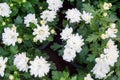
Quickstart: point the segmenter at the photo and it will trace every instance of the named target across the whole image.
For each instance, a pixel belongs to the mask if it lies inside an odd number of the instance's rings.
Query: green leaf
[[[17,53],[18,53],[18,46],[10,46],[10,52],[14,54]]]
[[[97,41],[96,40],[100,37],[96,34],[90,34],[86,40],[86,41],[91,42]]]
[[[62,46],[61,45],[57,43],[53,43],[53,44],[50,48],[54,50],[55,51],[61,48]]]
[[[89,54],[87,58],[88,61],[91,62],[95,60],[95,55],[91,54]]]
[[[13,21],[17,24],[22,24],[23,22],[22,18],[20,16],[16,16],[18,17]]]
[[[94,11],[93,5],[92,7],[89,3],[87,4],[83,4],[83,9],[81,10],[85,10],[85,11],[93,13]]]

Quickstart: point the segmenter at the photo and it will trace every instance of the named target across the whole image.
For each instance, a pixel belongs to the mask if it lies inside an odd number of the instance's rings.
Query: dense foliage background
[[[44,0],[0,0],[0,3],[6,2],[10,7],[11,11],[12,11],[9,17],[4,17],[0,15],[0,56],[7,57],[8,59],[6,63],[6,68],[4,72],[4,76],[2,77],[1,75],[0,79],[5,80],[57,80],[84,80],[86,76],[89,72],[94,80],[99,80],[98,78],[95,78],[95,76],[91,71],[95,65],[96,64],[95,59],[101,56],[99,55],[103,53],[107,43],[110,38],[106,38],[106,39],[101,38],[101,35],[105,33],[111,23],[115,23],[116,25],[116,29],[118,29],[117,36],[111,40],[114,40],[116,45],[117,45],[118,51],[120,51],[120,31],[119,33],[120,26],[119,28],[120,22],[120,1],[118,0],[85,0],[85,3],[81,0],[62,0],[63,4],[61,8],[56,12],[56,18],[53,19],[55,20],[51,22],[47,22],[45,23],[49,26],[49,30],[50,34],[43,42],[33,40],[35,36],[31,34],[33,34],[33,29],[37,28],[36,24],[30,23],[30,27],[26,27],[24,23],[24,18],[27,14],[31,13],[35,14],[35,16],[37,19],[39,25],[42,26],[43,22],[40,21],[42,21],[41,14],[44,10],[48,10],[48,3]],[[27,72],[23,71],[19,71],[19,69],[15,66],[13,62],[14,62],[15,55],[22,52],[26,52],[27,57],[32,61],[34,60],[36,56],[41,56],[50,63],[50,69],[49,73],[42,77],[36,77],[30,74],[29,69]],[[82,46],[82,50],[76,54],[76,56],[73,60],[69,62],[64,60],[63,57],[66,41],[62,40],[60,34],[62,31],[66,26],[67,25],[73,29],[73,33],[75,34],[77,33],[83,37],[84,41],[84,45]],[[81,13],[84,11],[91,13],[92,13],[93,18],[91,19],[90,23],[86,24],[87,23],[83,20],[79,22],[71,23],[70,24],[70,20],[67,20],[65,16],[66,16],[66,12],[68,9],[72,9],[73,8],[77,8]],[[14,45],[4,45],[2,37],[2,33],[4,33],[4,28],[8,28],[6,27],[12,28],[14,24],[17,29],[16,31],[19,32],[19,38],[23,40],[19,44],[19,42]],[[119,57],[116,62],[114,66],[110,67],[110,72],[107,73],[106,77],[102,78],[101,80],[120,80],[120,57]],[[112,5],[112,7],[108,10],[104,10],[103,7],[104,2],[113,4]],[[107,13],[107,15],[103,14]],[[30,63],[27,64],[30,65]],[[1,67],[1,62],[0,65]]]

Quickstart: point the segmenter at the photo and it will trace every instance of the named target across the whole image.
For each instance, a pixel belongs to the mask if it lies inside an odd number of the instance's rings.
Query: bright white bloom
[[[48,5],[48,9],[52,10],[53,11],[58,11],[60,7],[61,9],[63,2],[60,0],[47,0]]]
[[[119,52],[116,45],[114,45],[114,41],[113,41],[110,39],[107,44],[107,48],[104,49],[104,53],[106,54],[106,58],[108,63],[108,65],[113,66],[114,66],[115,62],[117,62],[117,58],[119,57]]]
[[[65,40],[69,39],[72,34],[73,30],[71,27],[70,29],[68,25],[67,24],[64,30],[61,30],[63,31],[59,34],[61,35],[61,39]]]
[[[87,24],[90,23],[91,19],[93,18],[92,13],[88,13],[84,11],[83,10],[83,14],[81,16],[82,18]]]
[[[9,17],[12,11],[10,9],[9,5],[6,3],[0,3],[0,16],[5,17]]]
[[[3,57],[0,57],[0,74],[3,78],[4,74],[4,72],[6,67],[6,63],[8,59],[8,58],[3,59]]]
[[[46,10],[41,13],[41,18],[45,21],[51,22],[54,21],[55,17],[56,19],[56,13],[57,12],[53,11]]]
[[[10,45],[15,46],[15,42],[16,43],[18,38],[17,38],[19,34],[15,31],[17,30],[13,28],[12,29],[10,28],[4,28],[4,33],[2,33],[2,40],[5,45],[10,46]]]
[[[24,25],[25,23],[27,28],[28,26],[29,28],[30,22],[35,24],[36,26],[37,24],[37,19],[35,18],[35,14],[28,13],[30,14],[26,14],[28,15],[24,17]]]
[[[82,2],[85,2],[85,0],[82,0]]]
[[[104,2],[103,8],[104,10],[108,10],[113,6],[111,5],[113,4]]]
[[[35,38],[41,42],[44,42],[42,41],[46,40],[46,38],[48,38],[50,34],[48,25],[43,25],[41,26],[37,25],[37,28],[34,29],[33,35],[35,35]]]
[[[20,53],[15,55],[14,64],[19,70],[20,71],[22,71],[25,72],[23,71],[27,72],[28,70],[28,64],[27,64],[29,59],[26,55],[26,53],[24,52]]]
[[[83,79],[86,80],[93,80],[93,79],[90,74],[86,74],[88,75]]]
[[[63,58],[64,60],[69,62],[72,61],[74,61],[72,60],[76,57],[76,53],[73,49],[69,48],[65,48]]]
[[[37,77],[42,77],[46,75],[47,75],[48,71],[49,73],[50,68],[50,64],[42,57],[39,58],[37,55],[35,59],[33,60],[35,61],[30,61],[30,65],[31,64],[29,68],[30,68],[30,74],[35,76],[35,77],[39,76]]]
[[[69,47],[73,49],[74,50],[76,50],[74,51],[79,53],[82,49],[81,47],[84,45],[84,40],[81,38],[83,37],[77,34],[74,35],[74,34],[71,36],[70,37],[67,41],[67,43],[65,47]]]
[[[95,77],[99,79],[100,79],[104,78],[109,71],[110,71],[110,67],[109,66],[104,58],[96,58],[96,63],[92,71],[93,73],[94,75],[95,73]]]
[[[66,20],[70,20],[70,23],[79,22],[80,22],[81,19],[80,18],[81,14],[79,10],[75,8],[71,9],[68,9],[68,11],[66,11],[66,16],[64,16],[68,19]]]
[[[107,29],[106,34],[107,36],[111,38],[115,38],[116,36],[116,34],[118,30],[115,28],[110,27],[110,28]]]
[[[92,71],[93,73],[94,75],[95,73],[95,77],[101,79],[105,77],[106,77],[106,75],[110,70],[110,66],[114,66],[115,62],[117,62],[117,58],[119,57],[119,52],[116,45],[115,44],[113,40],[112,42],[111,38],[107,43],[106,49],[105,47],[104,50],[104,54],[101,54],[99,58],[96,58],[96,63]]]

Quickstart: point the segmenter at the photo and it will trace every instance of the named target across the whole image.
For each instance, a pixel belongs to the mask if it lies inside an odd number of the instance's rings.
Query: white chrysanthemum
[[[6,63],[8,59],[8,58],[3,59],[3,57],[0,57],[0,74],[3,78],[4,74],[4,72],[6,67]]]
[[[105,47],[104,50],[104,54],[101,54],[99,58],[96,58],[96,63],[92,71],[93,73],[94,75],[95,73],[96,78],[102,79],[102,78],[106,77],[106,75],[110,70],[110,66],[114,66],[115,62],[117,62],[117,58],[119,57],[119,52],[116,45],[114,45],[114,41],[113,41],[110,39],[107,43],[106,49]]]
[[[30,61],[30,64],[32,65],[29,66],[30,70],[30,74],[35,76],[35,77],[39,76],[37,77],[42,77],[46,75],[47,75],[48,71],[49,73],[50,68],[50,64],[42,57],[39,58],[37,55],[35,59],[33,60],[35,61]]]
[[[93,79],[90,74],[86,74],[88,75],[83,79],[86,80],[93,80]]]
[[[107,44],[107,48],[104,49],[104,54],[105,52],[106,58],[108,60],[106,60],[108,63],[108,65],[113,66],[114,66],[115,62],[117,62],[117,58],[119,57],[119,52],[116,45],[114,45],[114,41],[113,41],[110,39]]]
[[[10,9],[9,5],[6,3],[0,3],[0,16],[5,17],[9,17],[12,11]]]
[[[69,62],[72,61],[73,61],[73,60],[76,56],[76,54],[74,50],[70,48],[65,48],[64,53],[64,55],[62,56],[64,60]]]
[[[63,2],[60,0],[47,0],[48,5],[48,9],[52,10],[53,11],[58,11],[60,7],[61,9]]]
[[[29,59],[26,55],[25,51],[24,53],[23,51],[22,53],[15,55],[14,64],[19,70],[19,71],[23,71],[27,72],[28,70],[28,64],[27,64]]]
[[[37,19],[35,18],[35,14],[28,13],[30,14],[26,14],[28,15],[24,17],[24,25],[25,23],[27,28],[28,26],[29,28],[30,22],[35,24],[36,26],[37,24]]]
[[[79,53],[82,49],[81,47],[84,45],[84,40],[81,38],[83,37],[77,34],[74,35],[74,34],[71,36],[70,37],[67,41],[67,43],[65,47],[69,47],[73,49],[74,50],[76,50],[74,51]]]
[[[100,79],[104,78],[109,71],[110,71],[110,67],[109,66],[104,58],[96,58],[96,63],[92,71],[93,73],[94,75],[95,73],[95,77],[99,79]]]
[[[68,11],[66,11],[66,16],[64,16],[68,19],[66,20],[70,20],[70,23],[79,22],[80,22],[81,19],[80,18],[81,14],[79,10],[75,8],[71,9],[68,9]]]
[[[45,21],[52,22],[56,17],[56,13],[57,12],[53,11],[46,10],[41,13],[41,18]]]
[[[4,33],[2,33],[2,40],[5,45],[10,46],[8,45],[13,45],[14,46],[17,41],[18,38],[17,38],[19,34],[17,33],[15,29],[8,28],[4,28]]]
[[[111,28],[111,27],[107,29],[106,34],[107,36],[111,38],[115,38],[116,36],[116,34],[118,30],[115,28]]]
[[[61,39],[66,40],[72,35],[73,29],[71,28],[69,28],[68,24],[63,31],[62,29],[62,32],[60,33],[61,37]]]
[[[34,29],[33,35],[35,35],[35,38],[41,42],[44,42],[42,41],[46,40],[46,38],[48,38],[50,34],[48,25],[43,25],[41,26],[37,25],[37,28]]]
[[[83,10],[83,14],[81,16],[82,18],[87,24],[90,23],[91,19],[93,18],[92,13],[88,13],[84,11]]]

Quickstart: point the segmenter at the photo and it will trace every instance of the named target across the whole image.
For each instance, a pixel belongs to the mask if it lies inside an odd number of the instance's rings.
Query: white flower
[[[108,37],[113,38],[118,37],[116,36],[117,30],[118,29],[114,28],[111,27],[107,29],[106,34]]]
[[[61,30],[63,31],[59,34],[61,35],[61,39],[65,40],[69,39],[69,38],[72,34],[73,30],[71,27],[70,29],[68,25],[67,24],[64,30]]]
[[[76,50],[74,51],[79,53],[82,49],[81,47],[85,44],[84,43],[83,41],[85,41],[81,38],[83,37],[77,34],[74,35],[74,34],[71,36],[70,37],[67,41],[67,43],[65,47],[69,47],[73,49],[74,50]]]
[[[95,73],[95,77],[99,79],[100,79],[104,78],[109,71],[110,71],[110,67],[109,66],[104,58],[96,58],[96,63],[92,71],[93,73],[94,75]]]
[[[3,57],[0,57],[0,74],[3,78],[4,74],[4,72],[6,67],[6,63],[8,59],[8,58],[3,59]]]
[[[12,11],[10,9],[9,5],[6,3],[0,3],[0,16],[5,17],[9,17]]]
[[[35,18],[35,14],[28,13],[30,14],[26,14],[28,15],[24,17],[24,25],[25,23],[27,28],[28,26],[29,28],[30,22],[35,24],[36,26],[37,24],[37,19]]]
[[[14,46],[17,41],[18,38],[17,38],[19,34],[16,32],[16,30],[9,28],[4,28],[4,33],[2,33],[2,40],[4,44],[8,46],[13,45]]]
[[[117,58],[119,57],[119,52],[116,45],[114,45],[114,41],[113,41],[110,39],[107,44],[107,48],[104,49],[104,52],[106,56],[106,60],[108,64],[108,65],[113,66],[114,66],[115,62],[117,62]]]
[[[104,2],[103,8],[104,10],[108,10],[113,6],[111,5],[113,4]]]
[[[47,75],[48,71],[49,73],[50,68],[50,64],[42,57],[39,58],[37,55],[35,59],[33,60],[35,61],[30,61],[30,65],[31,64],[29,68],[30,68],[30,74],[35,76],[35,77],[39,76],[37,77],[42,77],[46,75]]]
[[[27,72],[28,70],[28,64],[27,64],[29,59],[26,55],[26,53],[24,52],[20,53],[15,55],[14,64],[19,70],[19,71],[23,71]]]
[[[114,45],[114,41],[113,41],[110,39],[107,43],[106,49],[105,47],[104,50],[104,54],[101,54],[99,58],[96,58],[96,63],[92,71],[93,73],[94,75],[95,73],[95,77],[101,79],[105,77],[106,77],[106,75],[110,70],[110,66],[114,66],[115,62],[117,62],[117,58],[119,57],[119,52],[116,45]]]
[[[90,23],[91,19],[93,18],[92,13],[86,13],[84,10],[83,13],[81,16],[82,18],[87,24]]]
[[[52,10],[53,11],[58,11],[60,7],[61,9],[63,2],[60,0],[47,0],[48,5],[48,9]]]
[[[82,2],[85,2],[85,0],[82,0]]]
[[[80,19],[81,14],[78,9],[74,8],[72,9],[68,9],[68,11],[66,11],[66,16],[64,16],[68,19],[66,20],[70,20],[70,23],[78,22],[82,19]]]
[[[48,38],[50,34],[48,25],[43,25],[41,26],[37,25],[37,28],[34,29],[33,35],[35,35],[35,38],[41,42],[44,42],[42,41],[46,40],[47,36]]]
[[[76,56],[76,54],[74,50],[70,48],[65,48],[64,53],[64,55],[62,56],[64,60],[69,62],[72,61],[73,61],[73,60]]]
[[[86,74],[88,75],[83,79],[86,80],[93,80],[93,79],[90,74]]]
[[[56,13],[57,12],[53,11],[46,10],[41,13],[42,14],[41,17],[44,21],[52,22],[56,17]]]

